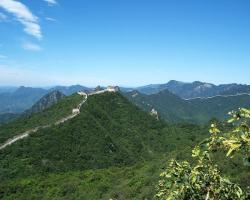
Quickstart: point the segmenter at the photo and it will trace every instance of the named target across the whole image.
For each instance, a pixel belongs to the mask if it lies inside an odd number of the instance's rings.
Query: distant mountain
[[[18,88],[12,87],[0,87],[0,114],[3,113],[20,113],[30,108],[41,98],[45,95],[49,93],[54,91],[58,91],[68,96],[76,92],[81,91],[88,91],[91,89],[80,85],[73,85],[71,86],[58,86],[48,89],[38,88],[26,87],[22,86]]]
[[[135,88],[134,90],[136,90],[140,92],[140,93],[147,94],[154,94],[160,92],[162,90],[166,89],[165,84],[151,84],[149,85],[143,86]]]
[[[43,96],[47,93],[47,90],[39,88],[24,87],[22,86],[13,92],[9,93],[4,93],[0,94],[0,113],[19,113],[29,108],[37,101]]]
[[[153,84],[145,86],[134,88],[128,88],[124,87],[120,88],[122,92],[131,92],[135,90],[143,94],[151,95],[167,89],[174,94],[183,99],[188,99],[200,97],[211,97],[219,95],[234,95],[246,93],[246,94],[250,94],[250,85],[234,84],[227,84],[217,85],[196,81],[192,83],[188,83],[177,81],[172,80],[165,84]],[[53,91],[58,91],[68,96],[76,92],[81,91],[90,91],[94,89],[79,85],[74,85],[70,86],[58,86],[48,89],[39,88],[23,87],[23,86],[18,88],[12,87],[0,87],[0,113],[20,113],[28,109],[41,98],[45,95]],[[102,89],[102,87],[98,87],[95,89]]]
[[[209,83],[202,82],[196,81],[192,83],[186,83],[175,81],[170,81],[170,82],[166,84],[166,88],[173,93],[185,99],[201,97],[212,97],[218,95],[233,95],[245,93],[249,93],[250,95],[250,85],[234,84],[226,84],[216,85]]]
[[[123,94],[132,102],[144,110],[148,112],[150,112],[153,108],[157,110],[162,118],[170,122],[191,121],[190,113],[193,113],[192,108],[186,101],[175,95],[167,90],[163,90],[155,94],[148,95],[140,93],[137,91],[135,91]]]
[[[48,90],[51,91],[59,91],[64,94],[67,95],[67,96],[79,91],[89,91],[90,89],[90,88],[79,85],[74,85],[70,86],[57,86],[50,89]]]
[[[67,96],[62,93],[58,91],[53,91],[49,93],[44,96],[37,102],[28,110],[27,109],[27,113],[33,113],[40,112],[48,108],[57,103],[61,100]]]
[[[4,114],[0,114],[0,125],[3,124],[8,123],[14,120],[20,116],[20,114],[8,113],[2,113]]]
[[[10,86],[0,86],[0,94],[5,93],[11,93],[18,89],[18,87]]]
[[[173,80],[165,84],[154,84],[136,88],[136,90],[142,93],[147,94],[154,94],[166,89],[167,89],[178,96],[184,99],[194,98],[201,97],[210,97],[218,95],[233,95],[245,93],[249,93],[250,95],[250,85],[234,84],[228,84],[214,85],[214,84],[197,81],[191,83],[187,83]]]
[[[213,118],[218,118],[216,119],[223,120],[227,115],[228,111],[242,107],[250,108],[250,95],[245,94],[232,96],[217,96],[209,98],[198,98],[187,100],[182,99],[176,95],[172,93],[167,90],[163,90],[155,94],[148,95],[142,94],[137,91],[129,92],[124,94],[129,100],[144,110],[150,112],[153,108],[157,110],[162,118],[168,121],[173,122],[181,122],[202,123],[206,123]]]

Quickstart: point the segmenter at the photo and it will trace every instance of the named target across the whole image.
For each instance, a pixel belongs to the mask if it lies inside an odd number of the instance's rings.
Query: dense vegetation
[[[224,97],[219,96],[211,98],[201,99],[201,98],[186,100],[184,100],[177,96],[167,90],[164,90],[158,93],[149,95],[142,94],[136,91],[125,93],[124,94],[129,100],[144,110],[149,111],[154,108],[159,112],[162,118],[168,121],[173,122],[183,122],[203,124],[207,124],[212,118],[216,118],[220,120],[224,120],[226,118],[228,111],[236,109],[240,107],[250,107],[250,95],[244,95]]]
[[[12,121],[20,116],[20,114],[6,113],[2,114],[0,114],[0,125],[3,124],[7,123]]]
[[[155,192],[155,187],[158,181],[160,172],[164,170],[165,164],[172,159],[181,160],[193,160],[190,153],[195,144],[201,141],[208,136],[208,127],[185,124],[173,125],[156,119],[132,104],[119,93],[106,93],[98,95],[90,96],[81,109],[81,114],[75,118],[61,125],[42,130],[28,138],[8,147],[0,152],[0,199],[94,199],[153,199]],[[41,113],[34,114],[25,119],[21,119],[19,127],[17,122],[1,127],[1,134],[14,127],[17,132],[22,129],[21,120],[25,120],[27,125],[37,121],[42,122],[46,116],[49,121],[52,114],[51,110],[62,112],[58,105],[65,103],[66,108],[80,100],[78,95],[73,95],[62,100],[62,101]],[[232,165],[226,165],[222,161],[220,166],[228,176],[237,174],[235,180],[239,179],[242,186],[248,184],[246,168],[236,159]],[[219,159],[223,155],[217,155]]]
[[[75,94],[75,95],[63,99],[59,102],[53,106],[41,112],[37,113],[30,114],[24,115],[10,123],[0,126],[0,143],[4,142],[8,139],[27,130],[35,127],[49,124],[54,122],[68,115],[72,112],[72,109],[78,105],[82,100],[81,96]]]
[[[230,199],[235,200],[246,200],[250,198],[250,188],[249,184],[250,176],[249,172],[250,140],[250,110],[244,109],[239,109],[239,111],[230,112],[232,118],[227,121],[233,125],[225,130],[220,130],[217,124],[211,124],[210,137],[195,147],[192,152],[193,157],[198,158],[191,164],[186,161],[179,162],[175,160],[171,160],[169,167],[161,175],[162,179],[159,181],[158,190],[156,197],[161,200],[169,199],[172,200],[199,199],[226,200]],[[236,183],[231,182],[228,178],[223,177],[219,169],[215,163],[214,153],[219,150],[226,150],[226,157],[233,157],[238,151],[239,153],[237,156],[241,157],[248,170],[246,174],[248,181],[243,189]],[[237,177],[237,174],[233,175]]]
[[[108,189],[110,193],[105,190],[99,192],[99,188],[79,188],[93,197],[91,199],[98,199],[99,195],[109,194],[114,196],[121,195],[121,199],[125,199],[126,195],[130,195],[138,198],[144,196],[152,196],[154,192],[154,186],[158,178],[159,169],[154,165],[163,166],[163,162],[173,157],[182,158],[189,156],[185,153],[191,149],[192,144],[201,140],[206,134],[204,130],[197,126],[185,125],[175,126],[169,125],[162,121],[158,121],[132,104],[120,94],[107,94],[98,95],[89,97],[87,103],[83,105],[81,114],[72,120],[58,127],[54,127],[40,131],[36,134],[7,148],[0,153],[0,169],[1,189],[0,196],[7,198],[8,194],[11,199],[15,197],[11,195],[22,194],[24,199],[28,196],[31,189],[35,194],[39,187],[44,187],[44,193],[49,194],[49,191],[54,189],[63,190],[64,185],[71,181],[77,185],[82,184],[91,185],[98,182],[101,186],[100,178],[95,179],[96,176],[107,177],[108,181],[103,183]],[[92,170],[89,179],[81,180],[77,177],[88,172],[81,172],[88,169]],[[143,174],[152,173],[147,171],[149,167],[153,171],[151,176],[145,178]],[[58,177],[62,182],[62,186],[55,186]],[[80,195],[73,191],[70,195],[72,199],[76,195]],[[117,185],[113,182],[116,176],[118,180]],[[54,193],[58,198],[62,193]],[[36,183],[39,179],[41,181],[41,185]],[[143,189],[144,185],[148,185],[147,189]],[[125,188],[126,183],[131,183]],[[48,187],[42,185],[44,182]],[[138,175],[128,175],[138,173]],[[139,181],[135,177],[140,177]],[[0,130],[4,131],[4,127]],[[180,156],[177,152],[181,152]],[[68,189],[71,190],[70,185]]]

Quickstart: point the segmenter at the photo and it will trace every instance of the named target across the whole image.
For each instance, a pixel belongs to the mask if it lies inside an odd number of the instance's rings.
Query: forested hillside
[[[63,117],[67,116],[67,115],[71,114],[73,108],[74,108],[82,101],[82,97],[76,94],[73,95],[69,97],[66,97],[51,107],[41,112],[29,114],[25,114],[21,117],[7,124],[0,126],[0,143],[2,143],[8,139],[16,135],[33,128],[50,124],[55,122]]]
[[[117,176],[118,181],[117,190],[127,191],[126,195],[136,195],[135,189],[149,184],[150,190],[137,195],[144,195],[152,197],[160,168],[152,171],[153,160],[160,165],[164,163],[168,158],[177,156],[181,151],[181,158],[189,148],[189,151],[193,143],[199,141],[206,135],[206,131],[200,127],[196,126],[175,126],[169,125],[162,121],[158,121],[145,112],[130,103],[128,100],[118,93],[112,94],[107,93],[103,94],[90,96],[87,102],[82,106],[80,115],[73,119],[61,125],[39,131],[39,132],[6,148],[0,152],[0,169],[1,187],[7,190],[1,190],[0,194],[4,197],[16,195],[9,190],[14,187],[18,190],[16,194],[24,195],[22,199],[25,199],[25,193],[20,193],[18,188],[27,190],[27,187],[35,191],[41,187],[37,185],[36,180],[44,181],[52,185],[44,188],[44,196],[48,195],[51,189],[56,189],[54,185],[57,178],[61,179],[62,184],[59,188],[69,181],[73,181],[69,176],[75,177],[77,184],[88,184],[93,180],[98,185],[91,190],[87,188],[86,192],[92,195],[92,199],[99,198],[98,195],[104,195],[106,190],[110,189],[110,196],[114,192],[116,187],[112,180]],[[60,112],[59,108],[63,101],[69,103],[71,98],[71,104],[77,96],[73,95],[64,99],[56,105],[45,111],[31,115],[29,118],[22,119],[7,126],[1,127],[1,134],[6,133],[2,139],[13,135],[10,131],[20,132],[24,128],[20,125],[26,122],[27,126],[34,122],[45,120],[44,116],[48,119],[52,111]],[[77,177],[81,174],[91,173],[80,183]],[[129,189],[129,185],[122,189],[125,179],[130,182],[134,189]],[[95,180],[96,177],[108,177],[103,183]],[[138,172],[139,182],[130,175]],[[147,179],[143,178],[145,172],[153,175]],[[103,192],[100,185],[104,184],[106,188]],[[76,194],[75,192],[68,195],[72,198]],[[52,195],[59,197],[62,194],[56,193]],[[84,170],[95,170],[91,171],[77,173]],[[27,186],[27,180],[31,185]],[[33,179],[34,176],[38,178]]]
[[[41,130],[27,138],[19,141],[0,151],[0,198],[7,199],[52,199],[106,199],[110,198],[119,199],[152,199],[155,193],[155,187],[157,183],[159,174],[171,158],[191,160],[190,152],[193,146],[208,135],[208,127],[184,124],[172,125],[156,119],[132,104],[119,93],[106,93],[88,97],[87,102],[83,104],[80,115],[60,125]],[[5,133],[4,138],[11,136],[11,130],[20,131],[24,122],[29,126],[35,122],[49,120],[53,110],[59,112],[62,105],[69,106],[79,101],[78,96],[74,95],[65,98],[57,104],[40,113],[33,114],[27,118],[21,119],[6,126],[1,127],[1,134]],[[221,167],[229,175],[241,168],[234,180],[243,178],[247,170],[236,160],[237,165],[226,165],[221,162]],[[245,184],[243,179],[240,184]]]
[[[229,111],[234,110],[240,107],[250,107],[250,95],[245,94],[233,96],[217,96],[209,98],[198,98],[186,100],[180,98],[167,90],[163,90],[158,93],[149,95],[139,93],[138,91],[134,91],[130,92],[124,94],[129,100],[144,110],[150,112],[153,108],[157,110],[162,118],[167,121],[176,123],[179,122],[185,122],[199,124],[207,124],[211,119],[216,118],[219,120],[224,120],[226,117]]]

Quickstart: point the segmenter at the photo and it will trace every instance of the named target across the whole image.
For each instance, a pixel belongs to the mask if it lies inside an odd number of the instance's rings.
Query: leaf
[[[230,119],[226,122],[231,123],[235,121],[235,119],[233,118]]]
[[[232,144],[230,149],[229,150],[226,155],[228,157],[230,154],[241,146],[241,144]]]

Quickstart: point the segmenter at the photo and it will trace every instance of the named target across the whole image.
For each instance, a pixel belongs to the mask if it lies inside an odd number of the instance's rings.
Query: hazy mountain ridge
[[[58,91],[52,91],[44,96],[29,109],[25,112],[28,113],[33,113],[40,112],[48,108],[57,103],[61,100],[67,96]]]
[[[87,91],[91,89],[89,88],[78,85],[73,85],[71,86],[59,86],[53,87],[49,89],[39,88],[26,87],[22,86],[18,88],[15,91],[12,87],[9,91],[8,88],[4,87],[4,93],[0,93],[0,114],[3,113],[21,113],[29,109],[38,101],[45,95],[51,92],[55,91],[59,91],[64,94],[66,95],[70,95],[76,92],[81,91]]]
[[[236,84],[226,84],[216,85],[209,83],[197,81],[190,83],[172,80],[165,84],[153,84],[141,87],[135,88],[137,90],[142,93],[149,94],[154,94],[166,89],[167,89],[173,93],[184,99],[194,98],[201,97],[210,97],[218,95],[234,95],[244,93],[250,93],[250,85]]]
[[[87,91],[91,90],[91,88],[80,85],[72,85],[70,86],[56,86],[49,89],[49,91],[58,91],[66,95],[67,95],[67,96],[79,91]]]
[[[167,89],[174,94],[184,99],[187,99],[201,97],[212,97],[218,95],[235,95],[245,93],[250,95],[250,86],[241,84],[222,84],[217,86],[213,84],[196,81],[192,83],[188,83],[177,81],[172,80],[165,84],[153,84],[135,88],[129,87],[131,88],[121,87],[121,91],[126,92],[136,90],[144,94],[155,94]],[[30,108],[42,97],[50,92],[55,91],[59,91],[66,95],[70,95],[78,91],[89,91],[93,89],[84,86],[78,85],[73,85],[71,86],[56,86],[49,89],[38,88],[24,87],[22,86],[18,88],[12,87],[4,87],[0,87],[0,91],[5,91],[2,93],[0,92],[0,113],[20,113]]]
[[[173,122],[205,123],[207,123],[213,118],[217,118],[220,120],[224,120],[227,115],[229,111],[243,107],[250,108],[250,95],[245,94],[232,96],[217,96],[209,98],[196,98],[187,100],[181,99],[181,98],[165,89],[155,94],[148,95],[140,93],[137,91],[129,92],[124,94],[129,100],[144,110],[150,112],[153,108],[157,110],[162,118],[168,121]]]
[[[20,113],[29,108],[44,95],[47,93],[47,90],[41,88],[37,88],[25,87],[22,86],[13,92],[8,93],[4,93],[0,94],[0,113]]]

